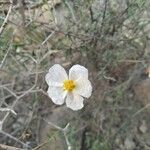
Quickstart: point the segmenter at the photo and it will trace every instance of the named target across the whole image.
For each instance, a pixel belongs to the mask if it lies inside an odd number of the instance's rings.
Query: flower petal
[[[84,101],[83,97],[74,93],[68,93],[66,100],[66,105],[67,107],[72,109],[73,110],[78,110],[83,108],[84,104],[83,103],[83,99]]]
[[[60,105],[62,105],[64,103],[66,95],[67,95],[66,91],[65,93],[62,87],[55,87],[51,86],[49,87],[47,92],[49,96],[55,104]]]
[[[58,86],[61,85],[57,83],[61,83],[65,80],[68,79],[67,73],[66,72],[64,68],[58,64],[56,64],[54,65],[50,68],[48,73],[46,74],[45,79],[48,85],[51,86]]]
[[[84,78],[88,79],[88,70],[84,67],[80,65],[74,65],[74,67],[73,65],[69,71],[69,79],[76,80],[81,77]]]
[[[74,90],[74,92],[84,97],[89,98],[91,96],[92,92],[92,87],[91,83],[88,79],[82,78],[78,78],[80,79],[76,80],[76,84],[75,82],[76,86]]]

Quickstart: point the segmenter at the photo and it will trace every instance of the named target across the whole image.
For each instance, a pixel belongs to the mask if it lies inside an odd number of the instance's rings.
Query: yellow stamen
[[[63,83],[63,89],[69,91],[70,92],[75,88],[75,84],[73,80],[65,80]]]

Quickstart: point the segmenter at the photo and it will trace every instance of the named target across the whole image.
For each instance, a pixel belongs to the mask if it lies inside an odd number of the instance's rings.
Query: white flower
[[[84,67],[80,65],[73,65],[69,71],[69,78],[64,68],[58,64],[56,64],[50,68],[48,73],[46,74],[45,79],[49,87],[47,92],[49,96],[55,104],[60,105],[61,105],[65,102],[66,102],[66,106],[72,109],[73,110],[78,110],[82,108],[83,108],[84,104],[83,103],[84,100],[83,97],[88,98],[91,96],[92,90],[91,82],[88,79],[88,70]]]

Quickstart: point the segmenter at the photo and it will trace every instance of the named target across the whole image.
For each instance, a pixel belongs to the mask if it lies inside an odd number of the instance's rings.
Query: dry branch
[[[0,28],[0,35],[1,35],[5,27],[5,25],[6,25],[11,12],[13,5],[12,0],[10,0],[10,4],[8,12],[2,25]]]
[[[23,149],[22,149],[10,146],[0,144],[0,150],[25,150]]]

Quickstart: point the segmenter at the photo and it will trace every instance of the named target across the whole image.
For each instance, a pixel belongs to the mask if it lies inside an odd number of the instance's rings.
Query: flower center
[[[69,91],[69,92],[73,90],[75,88],[75,84],[73,80],[65,80],[63,83],[63,89]]]

